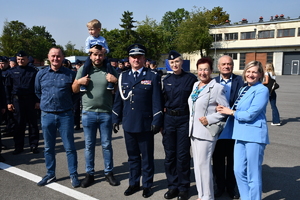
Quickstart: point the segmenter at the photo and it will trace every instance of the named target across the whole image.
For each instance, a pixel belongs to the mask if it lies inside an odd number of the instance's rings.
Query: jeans
[[[269,98],[270,103],[272,111],[272,122],[275,124],[280,123],[280,117],[279,112],[276,105],[276,100],[277,96],[275,91],[272,91],[272,92]]]
[[[47,171],[47,175],[51,175],[51,176],[55,175],[56,160],[55,157],[55,147],[57,130],[59,131],[67,157],[68,168],[70,175],[77,174],[77,154],[74,141],[74,120],[73,111],[72,110],[61,113],[55,113],[57,114],[45,112],[42,111],[41,116],[41,121],[43,133],[44,141],[44,153]]]
[[[82,123],[84,132],[85,140],[85,149],[86,171],[87,173],[93,175],[94,173],[94,167],[96,137],[97,135],[97,129],[99,129],[103,156],[104,162],[104,171],[105,175],[106,175],[113,170],[113,153],[111,141],[112,139],[112,113],[100,112],[94,112],[82,110]]]

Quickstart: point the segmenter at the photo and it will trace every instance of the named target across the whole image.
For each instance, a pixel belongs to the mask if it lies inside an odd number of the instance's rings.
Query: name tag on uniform
[[[145,80],[141,81],[141,84],[146,85],[151,85],[151,80]]]

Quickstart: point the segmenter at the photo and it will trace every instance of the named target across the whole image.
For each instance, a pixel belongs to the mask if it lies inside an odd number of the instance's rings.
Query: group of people
[[[247,64],[241,77],[233,73],[233,59],[225,54],[218,61],[219,76],[212,78],[213,66],[211,59],[205,57],[197,60],[197,76],[182,69],[183,58],[179,53],[173,50],[168,53],[168,61],[173,72],[162,78],[151,66],[157,63],[151,63],[146,68],[146,47],[140,44],[132,44],[127,49],[130,68],[119,73],[105,56],[109,51],[105,38],[100,36],[101,24],[98,20],[93,20],[87,24],[90,35],[86,42],[89,57],[81,68],[78,62],[77,73],[63,66],[64,56],[60,48],[52,47],[47,55],[50,65],[39,71],[29,65],[28,55],[22,50],[17,55],[18,66],[9,70],[8,76],[3,76],[7,100],[1,102],[2,114],[7,110],[13,113],[16,123],[14,136],[15,148],[13,155],[23,153],[25,129],[28,123],[30,150],[38,154],[39,132],[37,125],[36,110],[41,109],[41,124],[44,141],[44,154],[47,173],[37,185],[43,186],[56,180],[55,144],[58,131],[60,135],[66,152],[71,183],[73,187],[88,187],[94,183],[95,149],[98,129],[99,130],[104,163],[104,175],[107,182],[114,187],[120,184],[113,172],[112,131],[118,133],[120,123],[123,129],[129,166],[129,185],[123,194],[128,197],[141,189],[139,181],[142,177],[143,198],[148,198],[153,194],[152,189],[154,173],[154,135],[161,131],[163,138],[162,142],[165,152],[165,169],[168,190],[164,195],[164,199],[173,199],[184,200],[189,198],[190,180],[190,146],[192,150],[195,177],[199,200],[209,200],[220,196],[226,191],[232,199],[260,199],[262,194],[262,178],[261,169],[265,147],[269,143],[267,123],[265,114],[267,103],[270,97],[268,89],[262,84],[264,77],[264,70],[260,62],[254,61]],[[85,143],[85,178],[79,182],[77,170],[77,156],[74,138],[74,103],[82,96],[82,121]],[[212,128],[221,123],[225,124],[224,128],[217,132]],[[214,178],[217,188],[213,188]],[[280,124],[276,118],[274,124]]]

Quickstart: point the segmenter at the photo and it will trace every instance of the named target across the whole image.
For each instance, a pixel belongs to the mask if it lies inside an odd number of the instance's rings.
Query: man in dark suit
[[[237,187],[233,169],[233,152],[235,140],[227,138],[222,138],[220,137],[216,144],[213,156],[213,172],[215,177],[217,188],[215,191],[215,197],[220,197],[226,190],[229,196],[234,199],[239,199],[240,196]],[[220,57],[218,61],[218,68],[220,72],[220,76],[215,77],[216,81],[224,86],[225,90],[226,97],[229,103],[230,107],[232,107],[235,101],[238,96],[239,89],[244,85],[244,81],[243,81],[241,76],[233,74],[233,61],[231,57],[227,55],[223,55],[225,56]],[[225,167],[225,162],[227,164]]]
[[[151,71],[151,69],[145,67],[145,58],[146,48],[140,44],[134,44],[128,47],[129,59],[132,68],[122,73],[119,78],[119,87],[117,91],[113,108],[113,129],[115,133],[119,130],[119,124],[122,120],[129,165],[129,187],[124,193],[125,197],[131,195],[140,190],[140,178],[142,175],[143,197],[145,198],[150,197],[152,194],[151,188],[153,183],[154,169],[154,134],[158,133],[162,124],[163,119],[161,85],[160,78],[156,72]]]

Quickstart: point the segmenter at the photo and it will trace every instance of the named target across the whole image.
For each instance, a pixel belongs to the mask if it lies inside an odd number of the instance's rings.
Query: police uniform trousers
[[[165,163],[164,161],[166,175],[168,184],[168,189],[177,189],[180,191],[188,191],[190,186],[190,158],[191,160],[190,151],[189,124],[189,115],[176,116],[172,116],[165,113],[164,122],[163,142],[165,153]]]
[[[213,155],[213,172],[215,180],[218,190],[223,191],[225,191],[225,187],[228,191],[234,191],[236,188],[236,180],[234,175],[233,166],[233,156],[234,146],[235,140],[231,139],[221,139],[217,141],[215,149]]]
[[[74,110],[74,125],[79,128],[80,126],[80,122],[81,106],[81,97],[77,99],[74,101],[74,108],[73,106]]]
[[[151,132],[145,132],[135,133],[124,131],[125,141],[128,158],[129,168],[129,185],[140,185],[140,178],[142,175],[142,187],[147,188],[152,187],[153,182],[154,170],[154,134]]]
[[[16,124],[14,132],[14,135],[15,149],[21,149],[21,151],[24,147],[24,143],[26,124],[28,124],[29,139],[29,143],[30,147],[34,147],[33,148],[38,146],[39,138],[39,131],[37,123],[37,113],[35,107],[35,96],[33,95],[19,96],[14,95],[13,98],[13,104],[15,109],[14,114],[14,116]]]

